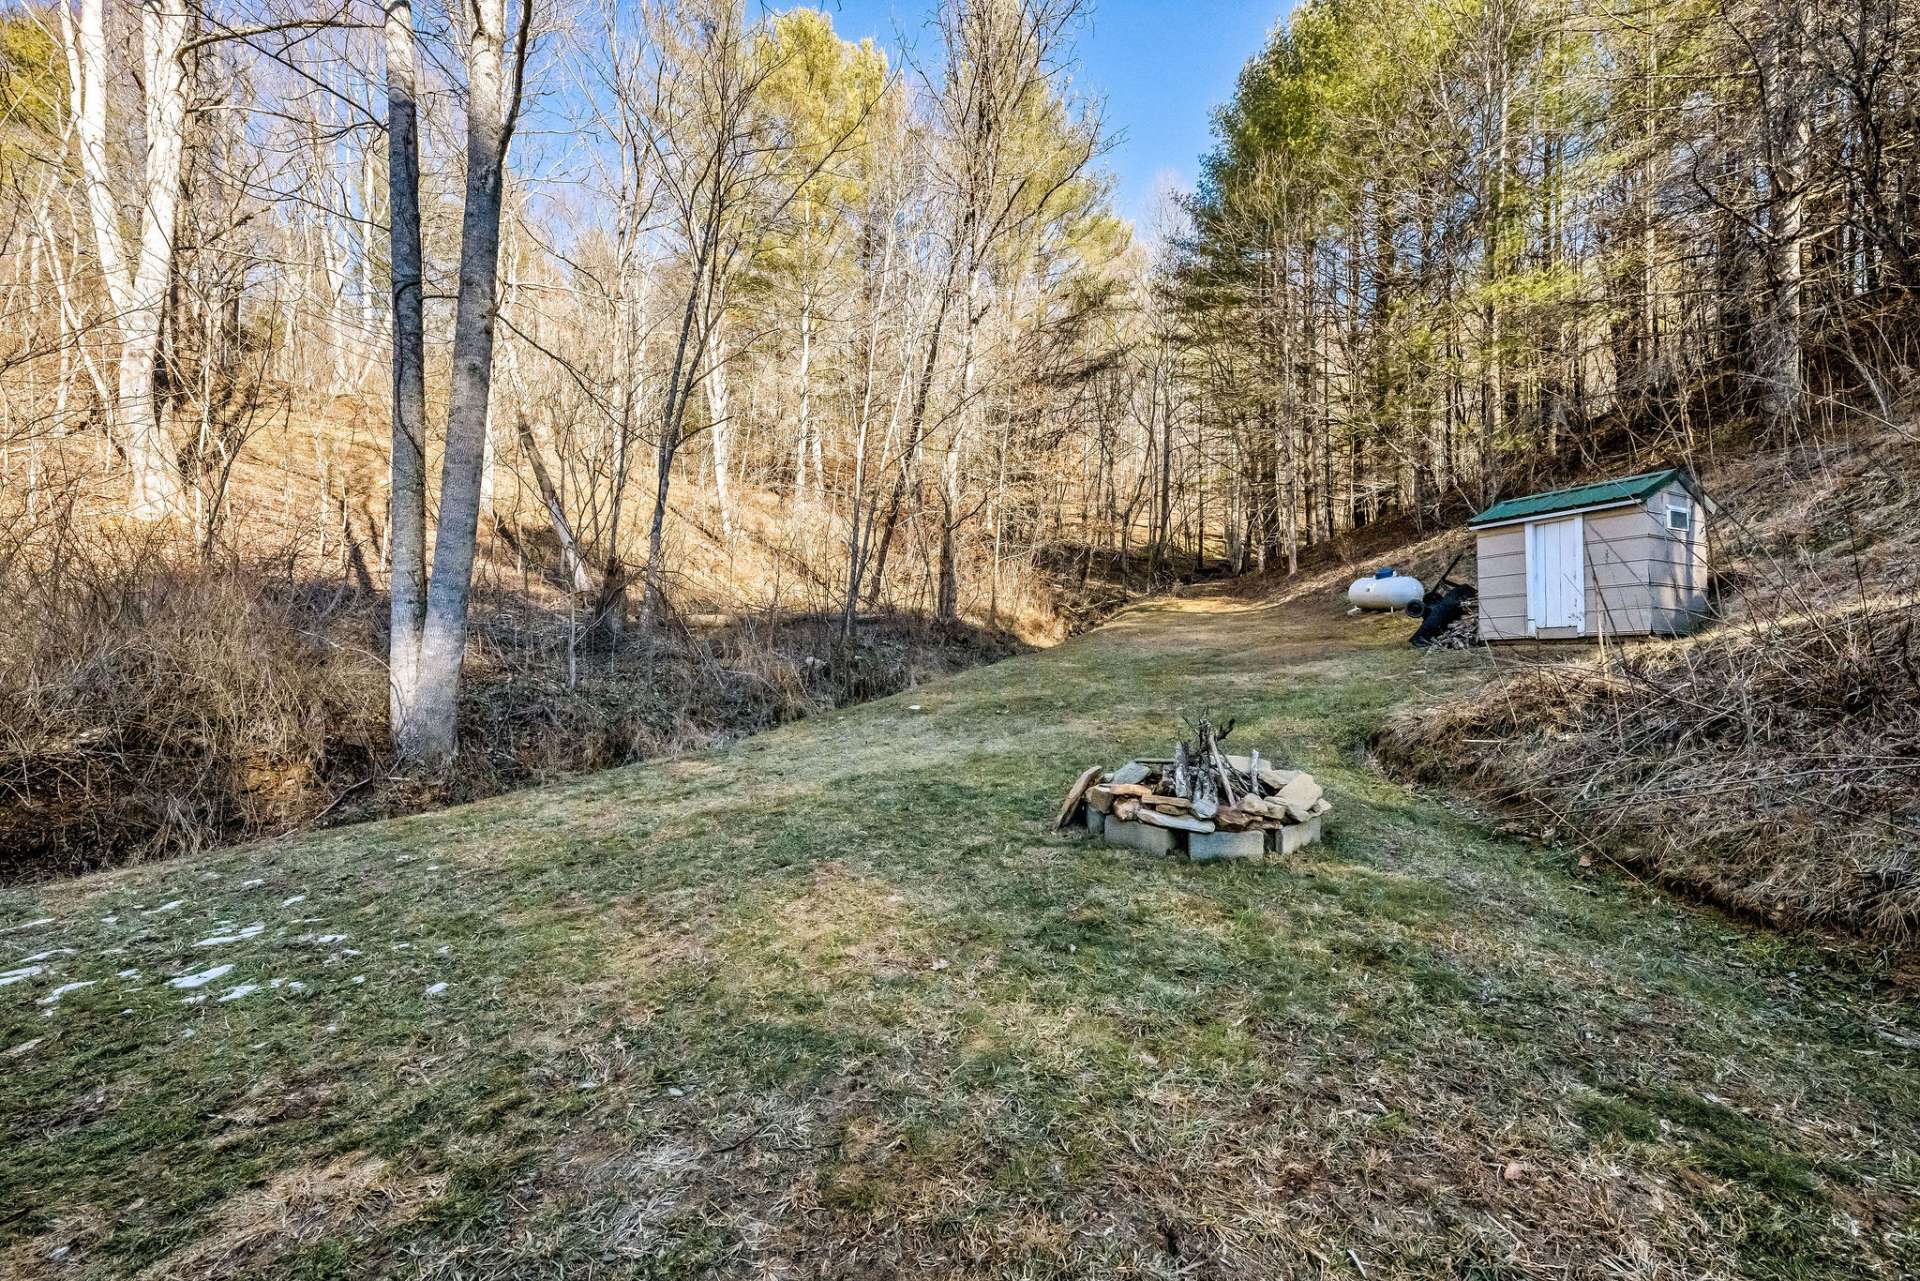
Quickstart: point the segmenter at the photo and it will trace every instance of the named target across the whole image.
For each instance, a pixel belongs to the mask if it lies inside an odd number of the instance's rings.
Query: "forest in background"
[[[1298,548],[1394,514],[1424,522],[1552,482],[1600,460],[1707,466],[1716,446],[1807,443],[1861,421],[1901,427],[1914,359],[1917,17],[1905,0],[1587,3],[1580,0],[1322,0],[1301,6],[1245,68],[1168,271],[1186,387],[1235,464],[1235,544],[1252,563],[1292,563]]]
[[[1688,462],[1818,442],[1866,424],[1904,434],[1912,368],[1913,4],[1321,0],[1299,6],[1247,63],[1194,193],[1167,196],[1143,229],[1114,215],[1099,106],[1074,79],[1089,0],[945,0],[903,55],[839,38],[828,13],[715,0],[471,0],[375,6],[363,0],[76,0],[10,8],[0,25],[0,582],[12,606],[0,621],[0,841],[12,869],[78,866],[490,791],[551,772],[620,763],[755,728],[1061,634],[1099,603],[1194,572],[1285,572],[1350,531],[1400,522],[1415,530],[1601,464]]]

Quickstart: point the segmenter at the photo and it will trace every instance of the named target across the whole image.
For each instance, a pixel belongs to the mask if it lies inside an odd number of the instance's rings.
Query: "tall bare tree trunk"
[[[410,0],[389,0],[386,15],[390,247],[392,306],[392,379],[389,536],[390,560],[390,731],[395,748],[405,753],[414,745],[413,729],[418,692],[420,651],[426,615],[424,408],[424,339],[415,38]]]
[[[504,165],[518,103],[519,73],[515,68],[510,85],[504,64],[506,0],[471,0],[469,9],[467,172],[445,451],[433,561],[420,654],[417,702],[402,750],[407,756],[433,766],[445,766],[455,755],[457,698],[468,624],[468,610],[482,496],[498,289],[498,263]],[[519,44],[524,52],[528,14],[523,5]]]
[[[733,536],[732,507],[729,473],[731,437],[730,410],[726,377],[726,354],[721,330],[722,318],[716,315],[706,332],[706,391],[711,420],[710,425],[714,477],[721,518],[723,538],[731,540]]]
[[[811,416],[812,298],[808,285],[803,283],[801,293],[800,330],[797,376],[799,384],[798,423],[795,446],[794,498],[799,501],[806,499],[806,477]],[[824,487],[824,477],[816,470],[815,483],[817,487]]]
[[[1786,0],[1776,8],[1761,81],[1764,91],[1760,114],[1768,187],[1767,275],[1771,294],[1756,353],[1762,387],[1761,406],[1775,439],[1786,440],[1798,424],[1806,393],[1802,330],[1806,175],[1811,144],[1802,0]]]
[[[76,128],[87,207],[102,272],[120,329],[121,345],[112,402],[108,406],[108,430],[128,458],[132,479],[128,510],[137,519],[160,519],[178,508],[181,485],[161,421],[154,383],[172,274],[175,224],[181,197],[187,88],[185,60],[190,14],[161,0],[140,0],[146,155],[139,185],[139,239],[130,256],[122,231],[107,162],[107,55],[104,0],[82,0],[75,43],[80,81],[76,98]]]

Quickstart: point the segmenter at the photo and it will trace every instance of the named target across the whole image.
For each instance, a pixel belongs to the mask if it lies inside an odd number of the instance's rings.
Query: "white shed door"
[[[1567,519],[1526,524],[1526,546],[1528,634],[1544,628],[1573,628],[1584,634],[1585,608],[1585,581],[1583,517],[1575,516]]]

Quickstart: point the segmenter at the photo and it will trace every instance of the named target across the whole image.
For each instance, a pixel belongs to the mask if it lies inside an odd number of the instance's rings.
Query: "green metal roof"
[[[1679,469],[1670,469],[1500,501],[1469,519],[1469,526],[1522,519],[1568,510],[1587,508],[1644,499],[1678,479],[1693,489],[1692,481]]]

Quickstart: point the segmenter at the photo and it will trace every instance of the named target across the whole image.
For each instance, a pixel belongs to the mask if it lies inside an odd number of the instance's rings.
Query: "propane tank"
[[[1348,597],[1351,604],[1362,609],[1375,610],[1397,610],[1424,600],[1425,590],[1423,584],[1416,578],[1399,574],[1389,566],[1378,569],[1372,576],[1355,580],[1349,588]]]

